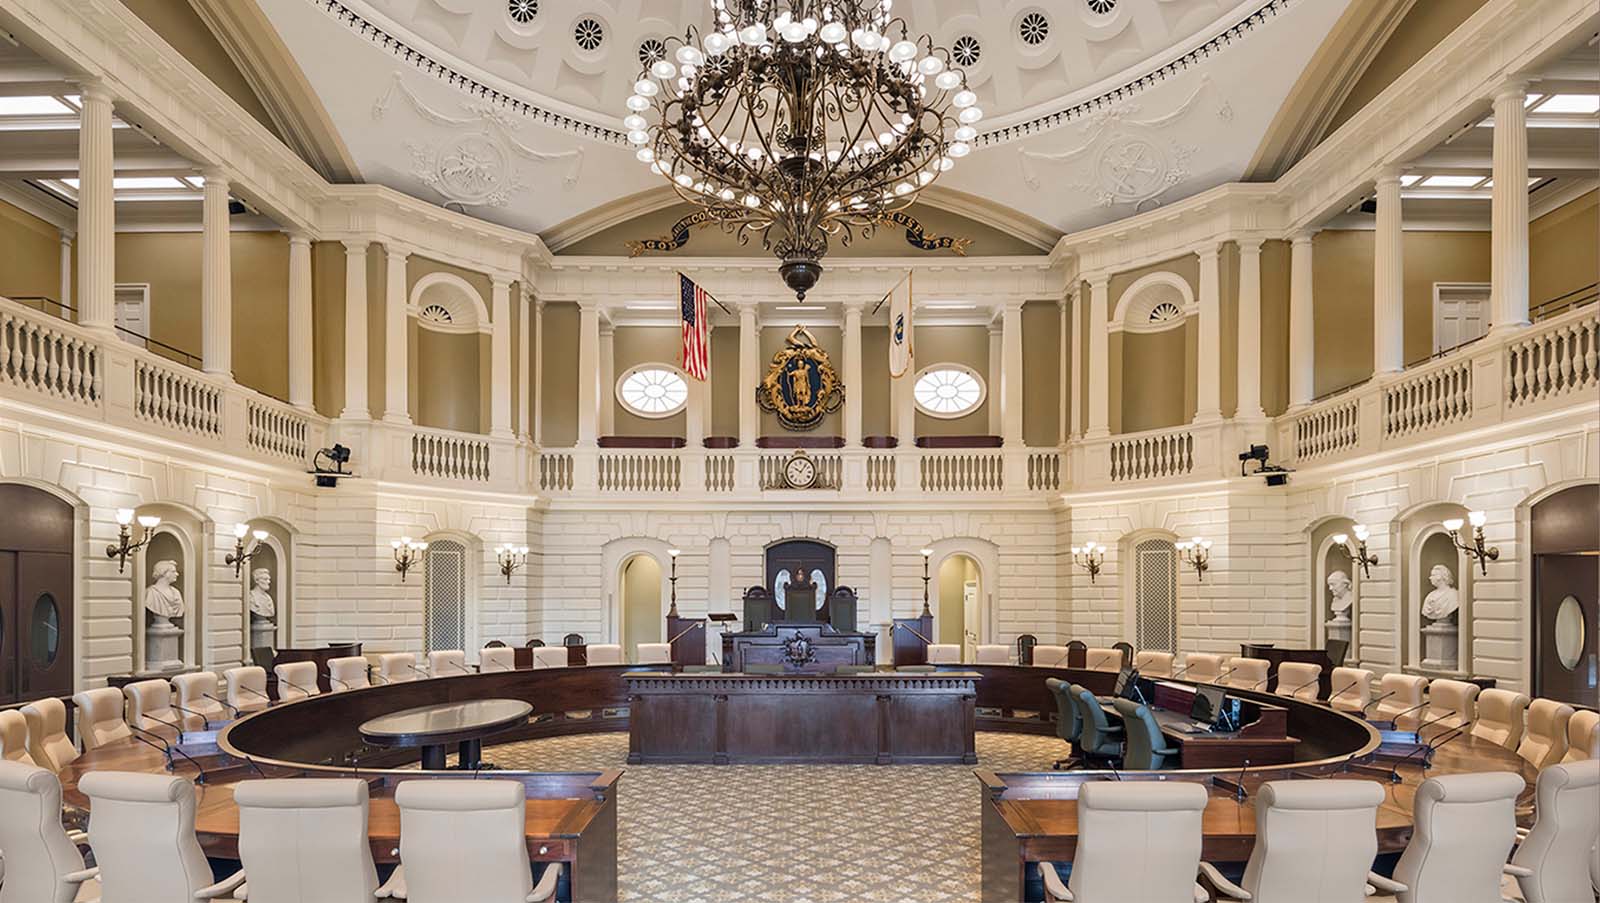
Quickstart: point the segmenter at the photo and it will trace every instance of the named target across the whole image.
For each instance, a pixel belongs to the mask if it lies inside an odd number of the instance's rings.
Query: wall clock
[[[815,462],[802,450],[796,450],[794,454],[785,465],[784,474],[786,482],[789,488],[800,489],[809,489],[815,485],[817,477],[817,470]]]

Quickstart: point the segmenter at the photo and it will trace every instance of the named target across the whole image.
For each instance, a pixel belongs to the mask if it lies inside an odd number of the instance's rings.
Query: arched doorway
[[[1531,505],[1530,528],[1533,563],[1533,653],[1530,666],[1533,694],[1578,705],[1593,706],[1600,676],[1600,576],[1596,558],[1600,555],[1600,484],[1583,484],[1562,489]]]
[[[975,656],[975,648],[981,641],[983,587],[981,570],[976,560],[966,554],[956,553],[946,557],[940,562],[937,576],[938,590],[938,606],[935,616],[935,631],[938,643],[961,645],[963,652],[963,660],[971,661]]]
[[[664,617],[662,602],[662,568],[654,557],[647,554],[637,554],[624,561],[619,574],[618,587],[621,602],[623,651],[626,658],[632,661],[638,661],[637,647],[641,643],[658,643],[663,641]]]
[[[75,602],[73,554],[74,510],[71,504],[44,490],[20,484],[0,484],[0,509],[8,513],[0,522],[0,705],[73,692]]]

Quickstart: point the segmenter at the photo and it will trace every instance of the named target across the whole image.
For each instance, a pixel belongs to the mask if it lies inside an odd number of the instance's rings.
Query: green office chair
[[[1076,705],[1069,694],[1069,686],[1067,682],[1054,678],[1049,678],[1045,682],[1057,705],[1056,735],[1070,745],[1078,742],[1081,732],[1081,719]],[[1079,761],[1074,755],[1054,761],[1052,768],[1057,770],[1074,765]]]
[[[1079,749],[1085,760],[1097,759],[1108,762],[1121,758],[1123,752],[1122,739],[1123,727],[1111,725],[1103,708],[1092,692],[1080,685],[1072,684],[1069,689],[1073,699],[1077,701],[1081,723]]]
[[[1126,735],[1126,751],[1124,757],[1124,768],[1128,770],[1155,770],[1164,768],[1168,758],[1179,753],[1177,748],[1170,745],[1147,706],[1124,699],[1117,699],[1112,703],[1123,721]]]

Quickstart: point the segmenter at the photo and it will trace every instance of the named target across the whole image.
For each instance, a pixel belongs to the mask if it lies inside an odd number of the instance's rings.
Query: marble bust
[[[156,563],[151,574],[152,583],[147,588],[144,600],[145,609],[155,617],[167,620],[184,616],[187,610],[182,590],[174,585],[180,576],[176,562],[172,560],[163,560]]]
[[[1330,610],[1337,616],[1345,615],[1353,605],[1352,584],[1350,576],[1344,572],[1335,570],[1329,573],[1326,582],[1329,598]]]
[[[249,611],[254,618],[271,619],[276,616],[275,602],[270,592],[272,584],[272,574],[268,568],[257,568],[252,571],[252,586],[248,597]]]
[[[1433,622],[1448,620],[1453,621],[1459,606],[1459,595],[1453,575],[1444,564],[1436,564],[1430,571],[1428,579],[1434,588],[1424,599],[1421,606],[1421,613],[1423,617]]]

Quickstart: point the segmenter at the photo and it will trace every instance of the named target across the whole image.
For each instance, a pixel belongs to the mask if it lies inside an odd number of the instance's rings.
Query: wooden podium
[[[836,631],[829,625],[818,622],[778,622],[769,624],[762,630],[723,634],[723,671],[731,673],[743,672],[751,665],[780,665],[785,672],[807,674],[827,673],[842,665],[873,665],[876,660],[876,637],[872,634]]]
[[[706,662],[706,618],[684,618],[669,614],[666,618],[667,637],[671,647],[671,659],[674,666],[701,665]]]

